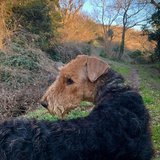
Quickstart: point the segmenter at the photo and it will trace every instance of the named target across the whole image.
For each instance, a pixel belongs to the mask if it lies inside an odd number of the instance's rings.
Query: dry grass
[[[2,49],[4,47],[5,41],[11,34],[12,33],[7,27],[5,22],[6,22],[7,13],[8,15],[9,13],[8,14],[6,10],[7,4],[8,2],[3,0],[1,1],[0,2],[0,49]]]

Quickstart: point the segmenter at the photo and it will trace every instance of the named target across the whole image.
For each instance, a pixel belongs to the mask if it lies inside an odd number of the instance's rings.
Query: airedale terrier
[[[51,113],[63,116],[78,105],[81,100],[88,100],[94,102],[96,106],[87,117],[74,119],[75,120],[60,120],[56,122],[29,120],[19,119],[21,120],[9,120],[0,124],[0,159],[3,160],[151,160],[153,153],[149,123],[149,114],[143,103],[143,101],[140,95],[124,84],[124,80],[121,75],[110,69],[108,64],[94,57],[83,56],[79,56],[74,60],[72,61],[63,68],[53,85],[48,90],[42,99],[42,103]]]

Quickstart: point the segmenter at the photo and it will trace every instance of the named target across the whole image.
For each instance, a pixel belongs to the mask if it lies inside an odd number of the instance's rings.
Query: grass
[[[159,159],[160,159],[160,82],[159,73],[157,73],[157,71],[150,66],[142,65],[143,66],[139,66],[139,73],[141,84],[140,92],[143,98],[146,105],[149,110],[151,116],[152,128],[152,137],[154,145],[155,151],[156,152]]]
[[[65,118],[66,119],[74,119],[80,117],[84,117],[88,115],[89,113],[89,109],[87,108],[90,108],[94,105],[90,102],[83,101],[80,103],[80,107],[76,108],[69,113]],[[54,121],[58,120],[58,117],[50,114],[47,110],[41,107],[39,107],[39,108],[31,112],[31,111],[26,115],[23,117],[30,118],[35,118],[39,120],[45,120]]]
[[[23,117],[31,118],[35,118],[39,120],[44,120],[53,121],[57,121],[58,119],[58,117],[50,114],[50,113],[46,111],[46,109],[40,107],[40,108],[32,112],[30,112],[26,115]],[[70,114],[65,117],[66,121],[68,119],[75,119],[79,117],[84,117],[88,115],[89,113],[88,111],[82,110],[81,108],[77,108],[75,109],[69,113]]]

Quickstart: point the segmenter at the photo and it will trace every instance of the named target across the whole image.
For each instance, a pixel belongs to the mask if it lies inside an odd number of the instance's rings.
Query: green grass
[[[47,109],[40,108],[32,112],[30,112],[26,115],[25,116],[25,117],[30,118],[35,118],[39,120],[43,120],[56,121],[58,120],[58,117],[53,115],[52,115],[45,110]],[[88,115],[90,113],[87,111],[79,109],[81,108],[76,108],[76,109],[70,112],[69,115],[66,116],[65,119],[75,119],[79,117],[84,117]]]
[[[139,66],[139,73],[141,85],[140,92],[144,100],[145,104],[149,110],[151,116],[152,128],[152,140],[153,138],[154,147],[156,152],[160,152],[160,77],[159,79],[160,74],[151,66],[150,66],[144,65],[146,66]],[[159,158],[160,160],[160,157],[158,157]]]
[[[84,117],[88,115],[89,113],[88,108],[92,107],[94,105],[90,102],[83,101],[80,103],[80,107],[76,108],[69,113],[65,118],[66,119],[74,119],[80,117]],[[26,115],[23,117],[30,118],[35,118],[41,120],[45,120],[54,121],[58,120],[58,117],[54,115],[52,115],[45,109],[41,107],[39,107],[39,108],[31,112],[31,111]]]
[[[114,61],[107,59],[106,62],[107,60],[107,64],[108,62],[112,69],[113,69],[124,76],[126,78],[127,78],[130,72],[131,68],[131,66],[129,64],[125,63],[120,63],[116,61]]]

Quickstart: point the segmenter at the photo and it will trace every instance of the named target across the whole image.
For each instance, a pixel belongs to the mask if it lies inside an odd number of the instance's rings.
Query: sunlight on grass
[[[114,69],[118,72],[124,76],[129,74],[130,70],[129,66],[128,68],[125,66],[113,66]]]

